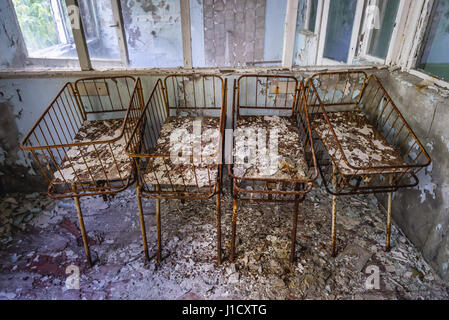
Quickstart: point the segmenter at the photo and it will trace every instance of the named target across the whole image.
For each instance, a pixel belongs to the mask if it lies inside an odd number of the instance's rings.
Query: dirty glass
[[[310,3],[311,6],[310,11],[309,23],[308,30],[312,32],[315,32],[315,28],[316,18],[317,12],[318,0],[311,0]]]
[[[287,0],[191,0],[190,5],[192,44],[192,58],[194,67],[252,66],[269,65],[280,65],[282,59],[283,41]]]
[[[85,34],[89,54],[93,64],[95,67],[95,60],[120,60],[120,52],[118,44],[117,32],[111,7],[111,0],[79,0],[80,12]]]
[[[399,5],[400,0],[378,0],[378,4],[376,12],[378,12],[378,21],[375,21],[371,36],[369,43],[369,47],[368,52],[369,55],[383,59],[385,59],[387,55],[390,41],[394,26],[397,12]]]
[[[65,2],[45,0],[13,0],[13,2],[17,18],[22,34],[28,53],[28,57],[35,58],[57,59],[58,58],[77,58],[77,53],[73,38],[71,27],[66,8]]]
[[[324,52],[323,57],[340,62],[346,63],[348,56],[351,39],[357,1],[358,0],[347,0],[343,1],[337,0],[331,0],[330,4],[327,28]]]
[[[163,1],[155,0],[140,1],[134,0],[121,0],[124,24],[131,67],[176,67],[183,66],[183,56],[180,5],[180,0],[167,0]]]
[[[304,0],[299,0],[298,6],[295,35],[294,51],[293,60],[293,65],[311,65],[315,64],[315,59],[309,53],[313,45],[316,40],[316,35],[311,35],[310,32],[314,32],[314,29],[316,21],[316,6],[319,1],[311,0],[312,1]],[[307,13],[309,16],[309,24],[307,27],[306,18]],[[310,10],[306,7],[311,4],[312,6]]]
[[[433,9],[431,16],[429,20],[428,28],[426,32],[426,39],[417,67],[426,72],[446,80],[449,80],[449,6],[449,0],[436,0]]]

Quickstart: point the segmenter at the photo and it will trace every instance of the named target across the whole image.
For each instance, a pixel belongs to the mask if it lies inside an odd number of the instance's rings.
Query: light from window
[[[390,41],[393,30],[395,23],[396,16],[399,5],[400,0],[378,0],[377,3],[379,11],[379,23],[380,29],[373,29],[371,35],[369,42],[368,54],[372,56],[380,58],[385,59],[387,55]]]
[[[331,0],[330,4],[328,21],[326,35],[323,57],[336,61],[346,63],[348,57],[355,15],[357,0],[347,0],[343,1],[337,0]]]
[[[446,80],[449,80],[449,0],[436,0],[433,9],[426,32],[426,40],[417,67],[426,72]]]
[[[13,0],[14,5],[17,17],[29,56],[33,58],[77,58],[77,54],[73,39],[72,32],[66,9],[65,1],[51,0]]]

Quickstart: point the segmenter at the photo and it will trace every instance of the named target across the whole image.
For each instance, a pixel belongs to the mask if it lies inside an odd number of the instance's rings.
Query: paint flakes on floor
[[[383,251],[385,218],[373,196],[338,197],[337,238],[338,255],[335,259],[329,255],[330,231],[330,198],[323,189],[314,188],[299,209],[296,262],[289,264],[290,236],[292,221],[292,204],[239,203],[236,260],[233,264],[229,262],[232,202],[227,189],[222,200],[223,255],[224,261],[221,266],[216,265],[215,199],[181,202],[177,200],[162,201],[162,220],[163,260],[158,266],[155,262],[155,200],[143,201],[152,260],[145,264],[140,234],[140,227],[135,193],[132,188],[104,202],[100,197],[81,198],[92,254],[96,262],[93,268],[88,268],[84,253],[73,200],[49,200],[45,194],[11,194],[2,198],[0,204],[0,299],[449,299],[448,285],[442,282],[398,228],[393,225],[391,253]],[[66,274],[67,267],[72,265],[79,269],[79,289],[68,289],[74,274]]]

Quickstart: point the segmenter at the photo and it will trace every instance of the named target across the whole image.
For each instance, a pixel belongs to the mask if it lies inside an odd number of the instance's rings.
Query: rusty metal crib
[[[312,183],[318,176],[318,171],[309,123],[308,114],[303,112],[304,98],[301,91],[302,83],[292,76],[272,75],[244,75],[234,81],[232,120],[232,127],[234,131],[232,138],[233,161],[229,161],[229,168],[228,172],[232,182],[233,208],[231,250],[231,262],[235,257],[235,245],[238,201],[287,202],[294,202],[290,260],[294,262],[297,225],[298,206],[312,187]],[[265,148],[267,141],[270,147]]]
[[[336,256],[336,214],[337,196],[376,193],[388,193],[387,223],[385,249],[390,250],[391,219],[393,192],[401,188],[412,187],[418,184],[417,174],[423,168],[430,164],[431,160],[426,151],[376,76],[372,75],[368,76],[362,71],[319,73],[312,76],[307,82],[305,93],[306,106],[313,132],[315,149],[321,177],[327,192],[332,195],[331,246],[332,255]]]
[[[208,199],[216,195],[217,255],[217,263],[221,264],[221,212],[220,201],[222,174],[222,149],[226,119],[226,91],[227,81],[216,75],[169,75],[163,80],[158,80],[147,101],[142,115],[126,148],[128,155],[134,159],[138,173],[137,196],[142,236],[146,260],[150,260],[141,198],[156,198],[157,250],[157,262],[161,261],[162,250],[161,199]]]
[[[120,192],[127,188],[134,180],[134,166],[125,152],[125,146],[140,115],[143,104],[140,81],[128,76],[100,77],[80,79],[73,83],[66,83],[20,144],[22,149],[30,152],[48,183],[48,195],[53,199],[70,198],[75,199],[80,228],[87,260],[91,266],[92,261],[80,203],[80,197],[99,195],[105,196]]]

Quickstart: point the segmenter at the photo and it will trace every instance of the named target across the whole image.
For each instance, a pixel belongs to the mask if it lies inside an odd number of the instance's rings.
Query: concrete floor
[[[332,258],[329,253],[330,233],[330,198],[323,189],[314,188],[300,207],[296,256],[297,260],[293,265],[289,264],[290,237],[292,204],[272,204],[250,203],[239,204],[237,260],[234,265],[229,262],[232,201],[227,191],[222,201],[224,263],[218,267],[215,263],[216,255],[215,200],[187,201],[183,204],[178,200],[162,201],[163,247],[163,262],[155,265],[155,200],[144,201],[152,262],[145,265],[134,189],[131,188],[106,202],[100,197],[81,199],[90,245],[97,262],[93,268],[87,267],[73,200],[49,200],[45,194],[11,194],[2,198],[0,204],[0,299],[449,299],[449,285],[443,283],[395,225],[392,231],[392,249],[390,253],[383,252],[385,219],[374,196],[355,196],[338,198],[338,257]],[[80,270],[80,289],[68,289],[66,269],[71,264]],[[378,288],[369,288],[366,284],[376,284],[376,270],[379,270]]]

